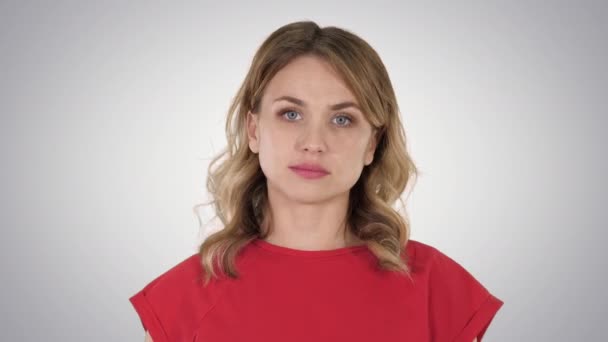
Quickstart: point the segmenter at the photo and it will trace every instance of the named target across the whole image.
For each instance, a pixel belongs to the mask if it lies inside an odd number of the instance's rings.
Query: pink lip
[[[327,172],[317,171],[308,170],[295,168],[290,168],[296,173],[301,176],[308,179],[314,179],[323,177],[327,175],[328,174]]]
[[[330,173],[320,166],[315,164],[297,164],[299,165],[290,166],[290,169],[299,175],[305,178],[309,179],[313,179],[320,178]]]
[[[328,171],[319,165],[317,164],[301,163],[303,164],[299,164],[290,166],[290,168],[294,168],[296,169],[313,171],[320,172],[329,173]]]

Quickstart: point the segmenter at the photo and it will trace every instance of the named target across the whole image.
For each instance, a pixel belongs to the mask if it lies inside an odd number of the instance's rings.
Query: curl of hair
[[[261,45],[255,54],[248,72],[229,108],[225,128],[228,145],[211,160],[208,169],[207,189],[213,201],[196,205],[194,209],[202,205],[212,204],[216,215],[221,221],[223,228],[207,237],[199,247],[199,254],[205,273],[205,284],[218,276],[216,270],[233,278],[239,278],[235,259],[242,247],[257,238],[265,238],[269,233],[270,219],[265,176],[260,168],[258,156],[249,149],[246,126],[247,111],[258,112],[263,92],[267,84],[278,71],[297,56],[312,55],[323,58],[338,71],[357,99],[364,114],[374,129],[378,141],[372,163],[364,168],[359,179],[350,191],[347,215],[351,232],[365,243],[378,260],[380,269],[401,272],[410,276],[407,255],[404,251],[410,235],[409,224],[401,195],[410,185],[410,192],[418,173],[417,169],[407,150],[405,134],[395,94],[386,69],[376,51],[365,41],[349,31],[332,26],[321,28],[313,21],[299,21],[282,26],[272,33]],[[402,204],[403,214],[394,208],[396,200]]]

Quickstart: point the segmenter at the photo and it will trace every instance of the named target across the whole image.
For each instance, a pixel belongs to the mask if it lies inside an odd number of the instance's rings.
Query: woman
[[[395,95],[387,72],[377,53],[363,40],[350,32],[334,27],[321,28],[313,21],[290,23],[273,32],[257,51],[247,75],[229,111],[226,126],[228,148],[211,162],[207,184],[217,215],[225,226],[202,242],[199,251],[152,281],[129,299],[140,317],[149,341],[214,341],[431,341],[480,342],[491,321],[504,302],[491,294],[464,268],[434,247],[409,239],[409,221],[392,207],[416,176],[416,168],[408,153]],[[222,156],[227,157],[213,169]]]

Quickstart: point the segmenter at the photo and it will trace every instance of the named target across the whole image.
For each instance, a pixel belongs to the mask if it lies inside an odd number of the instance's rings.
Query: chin
[[[329,190],[327,186],[322,186],[310,184],[306,184],[302,182],[298,184],[295,182],[289,182],[283,186],[279,187],[279,191],[284,194],[284,196],[290,200],[299,202],[308,203],[320,202],[325,200],[334,196],[333,191]]]
[[[286,193],[288,198],[292,199],[299,202],[306,203],[313,203],[324,202],[336,197],[346,194],[348,197],[349,190],[343,191],[331,188],[326,187],[303,186],[305,187],[294,187],[287,189]]]

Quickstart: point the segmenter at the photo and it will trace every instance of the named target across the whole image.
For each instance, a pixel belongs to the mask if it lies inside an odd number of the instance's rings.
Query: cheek
[[[347,159],[342,159],[340,163],[339,162],[340,167],[339,172],[340,175],[345,181],[354,183],[359,177],[362,170],[363,164],[361,161],[361,157],[358,156],[354,157],[350,157]]]
[[[273,129],[262,132],[260,137],[259,154],[260,165],[264,173],[267,177],[271,177],[278,168],[287,167],[286,163],[288,163],[290,154],[288,153],[291,151],[289,137],[284,131]]]
[[[336,163],[335,163],[339,173],[345,182],[348,182],[354,184],[358,179],[361,173],[364,163],[365,142],[362,142],[358,136],[356,139],[343,139],[335,144],[334,146],[337,157]]]
[[[362,140],[360,136],[354,135],[345,135],[341,137],[337,137],[332,145],[342,161],[343,164],[348,165],[352,168],[352,167],[363,163],[366,147],[366,142]]]

